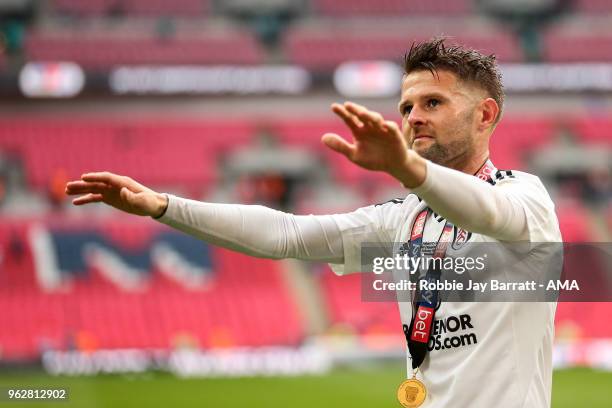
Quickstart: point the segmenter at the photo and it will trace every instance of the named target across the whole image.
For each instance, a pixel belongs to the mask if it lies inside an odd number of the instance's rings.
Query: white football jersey
[[[538,408],[551,407],[552,355],[556,302],[446,302],[442,301],[436,312],[430,338],[430,348],[417,376],[426,386],[428,394],[422,408],[488,408],[492,407],[515,408]],[[409,242],[411,230],[415,217],[428,205],[413,193],[404,198],[362,208],[352,213],[333,216],[342,233],[344,263],[331,265],[336,274],[360,272],[362,243],[396,243]],[[529,241],[533,243],[562,242],[553,202],[538,177],[518,171],[500,171],[494,179],[494,188],[506,189],[524,210],[527,218]],[[427,218],[422,242],[437,242],[446,220],[432,211]],[[496,243],[503,250],[508,244],[482,234],[470,233],[461,237],[471,243]],[[403,325],[410,325],[413,309],[411,302],[398,302]],[[408,378],[412,376],[410,354],[407,350]],[[529,257],[537,268],[540,258],[529,253]]]

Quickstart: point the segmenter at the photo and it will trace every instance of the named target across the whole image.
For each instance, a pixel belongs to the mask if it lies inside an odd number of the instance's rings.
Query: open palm
[[[330,148],[342,154],[356,164],[366,169],[386,172],[397,178],[407,168],[407,164],[417,155],[414,151],[410,150],[397,124],[392,121],[386,121],[379,113],[371,111],[364,107],[354,103],[348,102],[344,104],[333,104],[332,109],[346,124],[352,133],[354,143],[350,143],[337,134],[328,133],[323,136],[322,141]]]
[[[68,182],[66,186],[66,195],[80,195],[72,201],[74,205],[81,205],[98,202],[102,202],[106,204],[128,213],[145,216],[158,216],[163,210],[166,198],[161,194],[157,193],[132,179],[130,177],[122,176],[108,172],[96,172],[83,174],[80,180]]]

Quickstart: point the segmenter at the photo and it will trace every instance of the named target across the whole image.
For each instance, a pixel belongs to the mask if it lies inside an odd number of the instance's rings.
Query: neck
[[[464,173],[472,175],[476,174],[478,171],[489,157],[489,153],[488,149],[477,154],[473,154],[468,157],[458,157],[445,164],[445,166]]]

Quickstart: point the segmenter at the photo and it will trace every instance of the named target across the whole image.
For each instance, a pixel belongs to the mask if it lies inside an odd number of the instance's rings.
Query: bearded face
[[[447,166],[451,163],[459,161],[474,154],[475,145],[475,99],[467,86],[458,82],[455,74],[447,71],[438,71],[436,75],[424,70],[414,72],[406,76],[402,85],[402,100],[400,104],[400,110],[403,118],[402,122],[403,132],[407,140],[409,147],[425,158],[435,163]]]

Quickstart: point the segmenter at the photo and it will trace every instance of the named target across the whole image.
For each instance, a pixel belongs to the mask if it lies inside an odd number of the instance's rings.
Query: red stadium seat
[[[576,11],[583,13],[612,13],[612,3],[607,0],[575,0],[573,6]]]
[[[544,34],[544,60],[551,62],[607,62],[612,61],[612,35],[608,32],[597,33],[583,32],[572,33],[559,29],[553,29]]]
[[[355,60],[389,60],[399,63],[407,50],[414,41],[422,41],[430,38],[427,32],[401,29],[389,29],[384,27],[384,21],[376,20],[371,25],[365,24],[353,27],[340,24],[334,24],[330,26],[296,28],[288,32],[285,40],[284,47],[290,62],[317,70],[329,70],[346,61]],[[523,59],[521,49],[515,37],[506,32],[494,30],[488,30],[484,33],[476,32],[459,32],[451,38],[453,42],[471,46],[486,53],[495,53],[501,61],[508,62],[519,61]]]
[[[574,200],[557,203],[556,210],[559,221],[563,242],[594,242],[594,235],[590,226],[590,221],[587,209],[580,204],[580,202]]]
[[[321,275],[320,280],[330,317],[333,324],[348,325],[358,333],[365,333],[374,328],[378,331],[390,335],[401,334],[401,322],[399,316],[399,310],[395,302],[369,302],[362,300],[361,291],[361,281],[360,274],[339,277],[334,275],[327,267],[325,272]]]
[[[161,16],[173,15],[182,16],[198,16],[208,13],[211,5],[209,0],[175,0],[171,1],[159,0],[89,0],[85,1],[77,0],[53,0],[54,9],[60,12],[90,16],[109,14],[144,15]]]
[[[313,7],[316,13],[325,15],[340,16],[363,15],[367,16],[378,15],[386,15],[433,14],[464,14],[471,10],[471,3],[467,0],[443,1],[411,0],[383,0],[374,2],[369,0],[313,0]]]
[[[554,133],[553,121],[548,118],[521,118],[505,117],[496,128],[491,139],[490,149],[492,158],[497,167],[501,169],[508,169],[525,170],[525,159],[527,154],[538,148],[544,146],[551,141]]]
[[[580,141],[584,143],[605,146],[612,146],[612,119],[605,116],[592,116],[588,117],[581,117],[574,120],[571,127],[578,136]]]
[[[75,279],[70,289],[58,293],[46,294],[36,285],[34,267],[25,268],[8,258],[0,271],[0,326],[0,347],[3,359],[35,359],[42,349],[51,347],[62,350],[77,348],[86,350],[126,348],[172,348],[186,342],[194,342],[196,346],[209,347],[284,345],[297,345],[304,338],[303,326],[293,300],[284,285],[279,263],[269,260],[262,260],[220,249],[214,251],[215,275],[212,286],[205,290],[193,291],[170,282],[160,274],[153,274],[143,291],[125,292],[112,285],[95,271],[88,271],[86,279]],[[127,249],[145,244],[155,228],[155,224],[115,220],[111,222],[103,221],[90,224],[88,228],[96,228],[107,237]],[[3,247],[14,229],[9,222],[1,222],[0,227],[0,243]],[[55,218],[53,222],[73,229],[79,224]],[[21,222],[20,227],[25,234],[31,224]],[[33,265],[33,255],[27,251],[28,264]]]
[[[182,121],[128,120],[75,119],[71,120],[29,119],[0,120],[0,148],[19,153],[23,157],[26,174],[31,185],[43,190],[57,171],[64,171],[67,177],[77,177],[85,171],[104,169],[122,174],[128,174],[146,184],[161,185],[177,184],[189,188],[202,189],[216,179],[217,161],[221,153],[227,149],[228,143],[242,144],[253,135],[253,127],[247,122]],[[41,142],[46,147],[41,150]]]
[[[116,65],[150,65],[157,64],[176,65],[199,64],[260,64],[263,60],[263,51],[254,36],[247,32],[231,31],[220,34],[206,33],[190,37],[177,36],[170,38],[157,38],[152,34],[127,35],[119,36],[115,33],[83,33],[76,31],[58,33],[30,33],[27,37],[24,45],[26,58],[31,61],[71,61],[91,70],[107,70]]]

